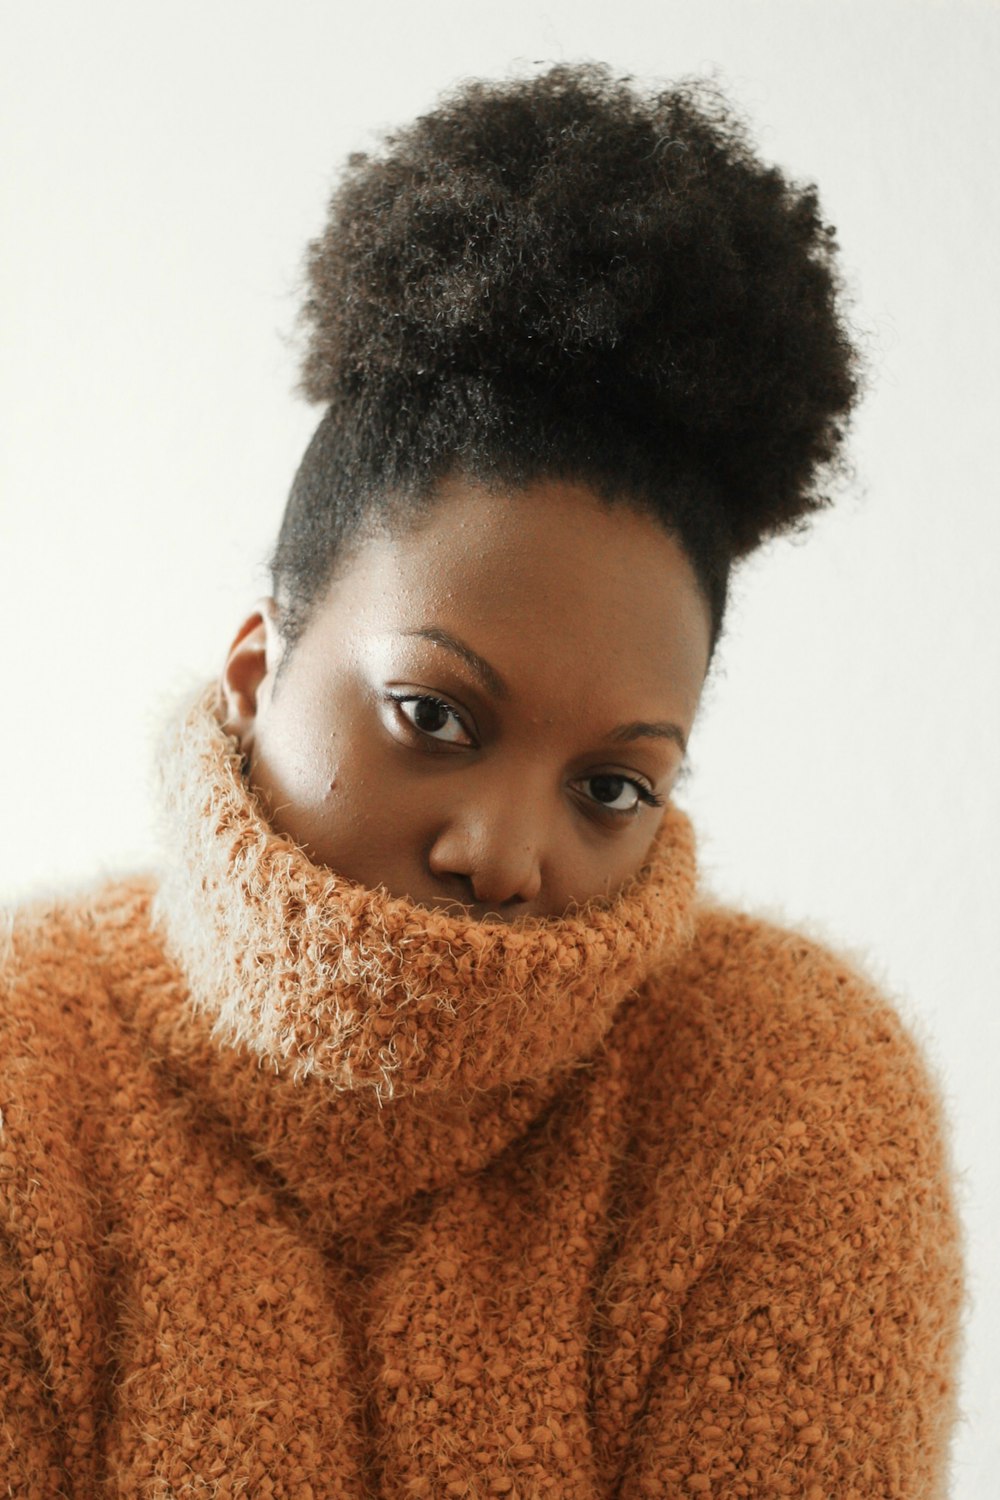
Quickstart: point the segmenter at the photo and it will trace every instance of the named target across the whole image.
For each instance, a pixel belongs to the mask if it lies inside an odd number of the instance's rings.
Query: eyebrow
[[[467,644],[438,626],[425,626],[399,632],[402,636],[423,638],[450,651],[461,659],[496,698],[508,701],[511,695],[508,686],[498,671]],[[666,739],[675,743],[686,754],[686,739],[679,725],[669,721],[634,721],[620,725],[609,732],[606,738],[618,742],[632,742],[641,738]]]
[[[682,730],[677,724],[669,721],[635,721],[620,726],[611,732],[608,738],[620,742],[630,742],[640,738],[651,738],[666,739],[676,743],[685,755],[687,747],[686,740]]]
[[[452,652],[465,662],[481,682],[499,699],[506,700],[510,699],[510,691],[502,676],[481,656],[465,643],[438,627],[430,626],[399,632],[405,636],[424,638]]]

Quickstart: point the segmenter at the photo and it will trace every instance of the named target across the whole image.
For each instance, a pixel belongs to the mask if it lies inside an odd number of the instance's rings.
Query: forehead
[[[668,680],[696,702],[707,667],[710,625],[708,608],[691,566],[679,545],[655,518],[637,508],[604,502],[583,486],[549,480],[512,493],[496,494],[457,480],[447,483],[418,522],[365,540],[328,595],[329,627],[342,629],[346,618],[359,634],[387,634],[437,626],[461,636],[513,683],[548,675],[561,682],[618,681],[634,690],[653,692]]]

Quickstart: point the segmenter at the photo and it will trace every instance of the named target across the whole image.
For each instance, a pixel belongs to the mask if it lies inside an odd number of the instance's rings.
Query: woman
[[[559,68],[526,82],[468,86],[349,169],[310,257],[303,391],[326,409],[295,481],[273,558],[274,591],[240,625],[220,676],[170,724],[160,757],[169,858],[163,871],[15,915],[6,949],[1,1037],[3,1471],[11,1496],[238,1496],[939,1496],[954,1405],[960,1258],[938,1103],[921,1058],[889,1004],[839,958],[796,934],[716,906],[697,892],[692,827],[670,798],[721,626],[731,565],[820,506],[857,391],[856,357],[838,307],[835,243],[814,195],[759,161],[723,100],[696,85],[645,96],[599,67]]]

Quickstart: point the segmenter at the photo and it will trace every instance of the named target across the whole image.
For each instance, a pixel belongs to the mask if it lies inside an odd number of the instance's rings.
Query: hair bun
[[[858,393],[858,359],[839,311],[835,232],[821,218],[815,188],[797,186],[755,156],[741,121],[713,84],[695,80],[645,95],[601,65],[580,65],[509,83],[467,83],[408,128],[386,135],[381,153],[352,155],[321,235],[309,245],[304,320],[308,333],[300,389],[311,400],[375,412],[386,453],[426,425],[440,447],[475,457],[480,439],[459,432],[460,412],[497,432],[519,429],[524,413],[545,410],[547,430],[624,432],[653,466],[684,454],[722,496],[734,552],[738,555],[822,505],[821,480],[837,463],[844,427]],[[394,427],[393,411],[409,413],[410,427]]]

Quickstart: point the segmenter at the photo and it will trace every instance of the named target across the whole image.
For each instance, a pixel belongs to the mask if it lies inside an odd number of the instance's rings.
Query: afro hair
[[[564,475],[651,507],[686,546],[712,605],[718,637],[730,565],[771,536],[795,527],[825,503],[859,385],[859,359],[844,321],[835,232],[822,218],[815,187],[796,185],[756,156],[742,121],[712,82],[693,79],[647,94],[600,64],[582,64],[511,82],[468,82],[407,128],[387,135],[378,153],[352,155],[321,234],[308,246],[301,392],[328,410],[296,478],[272,563],[276,582],[301,613],[329,577],[338,546],[366,512],[399,497],[425,496],[452,470],[487,483],[524,484],[541,475]]]

